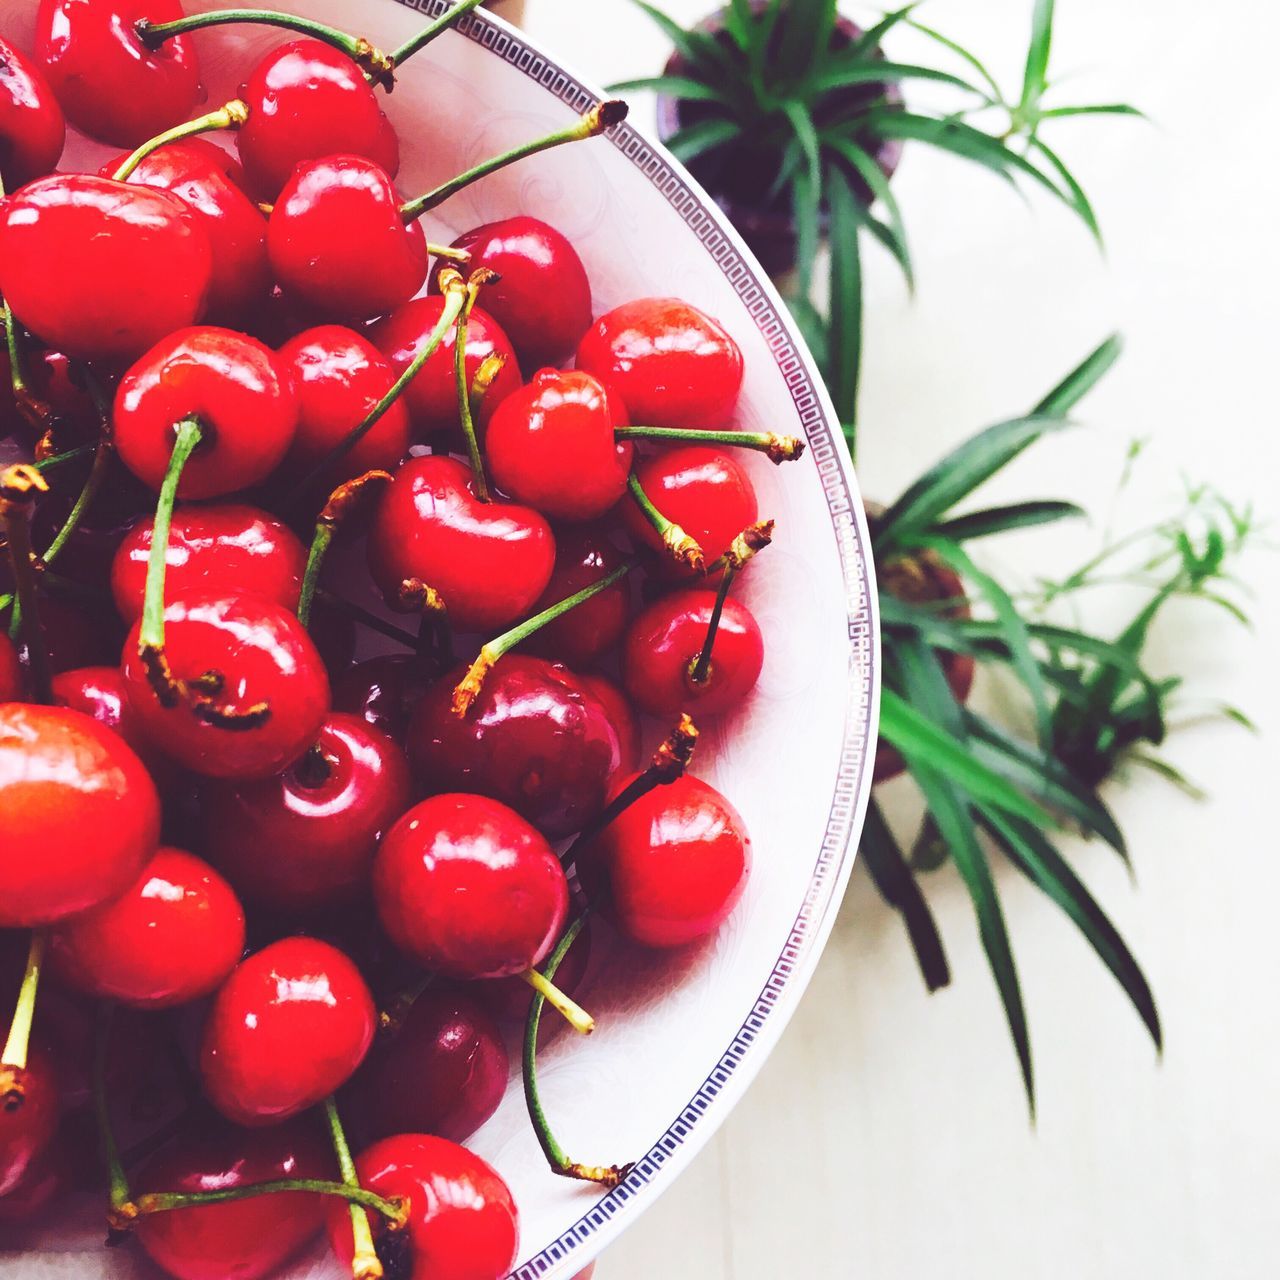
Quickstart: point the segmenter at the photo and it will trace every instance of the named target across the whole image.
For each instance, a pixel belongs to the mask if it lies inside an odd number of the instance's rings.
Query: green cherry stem
[[[628,479],[628,486],[631,496],[646,519],[658,534],[670,556],[677,562],[697,572],[703,572],[705,568],[705,556],[699,543],[676,524],[668,519],[659,511],[645,492],[636,474],[632,472]]]
[[[356,604],[323,588],[317,588],[316,597],[345,614],[361,625],[398,643],[411,650],[415,649],[418,643],[417,637],[405,629],[401,628]]]
[[[129,1184],[122,1163],[111,1120],[106,1085],[106,1064],[110,1041],[113,1006],[105,1002],[98,1007],[92,1066],[92,1085],[93,1103],[101,1153],[107,1168],[109,1181],[108,1222],[112,1233],[125,1232],[138,1215],[137,1206],[133,1203]]]
[[[472,391],[466,376],[466,346],[470,316],[482,284],[495,278],[494,274],[481,267],[472,276],[466,287],[466,300],[458,318],[454,352],[455,380],[460,419],[466,441],[474,482],[474,492],[479,501],[489,503],[491,499],[472,411]]]
[[[21,1105],[22,1091],[20,1084],[5,1089],[4,1068],[14,1068],[21,1072],[27,1065],[29,1043],[41,973],[43,968],[47,937],[42,930],[31,934],[24,975],[6,1041],[0,1055],[0,1110],[12,1110]]]
[[[99,493],[108,473],[113,450],[110,409],[102,405],[100,409],[101,417],[100,437],[94,449],[94,457],[89,473],[75,502],[65,521],[41,557],[43,563],[46,567],[55,561],[70,540]]]
[[[553,973],[548,974],[531,967],[519,975],[534,992],[537,1000],[550,1004],[569,1024],[580,1035],[589,1035],[594,1031],[595,1023],[591,1015],[552,982]]]
[[[713,649],[725,602],[734,578],[751,558],[771,542],[775,522],[770,520],[750,526],[735,538],[723,558],[725,563],[717,595],[708,624],[706,637],[700,653],[689,668],[689,681],[695,685],[704,684],[708,679]]]
[[[86,444],[67,451],[38,460],[31,465],[43,474],[53,471],[96,453],[98,444]]]
[[[798,459],[804,453],[805,444],[798,437],[767,433],[742,432],[641,426],[627,426],[614,429],[616,439],[643,439],[671,442],[702,443],[751,449],[765,453],[775,464]]]
[[[130,154],[113,175],[115,181],[124,182],[129,178],[141,162],[154,152],[171,143],[206,132],[240,128],[248,118],[248,106],[241,99],[232,99],[219,109],[173,127],[146,141]]]
[[[451,8],[391,53],[390,59],[393,66],[398,67],[428,44],[460,18],[480,4],[482,0],[459,0]]]
[[[336,1197],[379,1213],[385,1218],[392,1229],[403,1227],[405,1220],[404,1206],[397,1200],[385,1198],[368,1189],[348,1186],[341,1182],[316,1179],[276,1179],[219,1190],[187,1193],[145,1193],[137,1198],[133,1217],[246,1199],[283,1192],[305,1192]]]
[[[353,1280],[380,1280],[384,1273],[374,1245],[369,1219],[363,1207],[353,1202],[349,1207],[354,1243],[352,1270]],[[357,1173],[334,1098],[330,1095],[324,1102],[324,1109],[343,1184],[350,1189],[358,1190],[360,1186]]]
[[[48,492],[48,486],[38,470],[27,464],[18,464],[0,471],[0,525],[6,533],[15,589],[9,628],[10,638],[16,639],[20,632],[23,636],[32,683],[37,701],[47,703],[52,701],[50,668],[41,627],[38,594],[30,534],[30,522],[35,493]]]

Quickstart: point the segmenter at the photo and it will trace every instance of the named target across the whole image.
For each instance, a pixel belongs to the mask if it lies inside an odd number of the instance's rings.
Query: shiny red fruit
[[[634,450],[629,441],[616,441],[613,431],[628,422],[621,400],[587,372],[544,369],[525,387],[505,398],[489,422],[484,449],[494,479],[500,489],[553,519],[577,522],[599,518],[625,494]]]
[[[402,1134],[375,1143],[355,1160],[360,1183],[384,1196],[404,1200],[409,1218],[406,1227],[408,1261],[401,1280],[502,1280],[516,1261],[519,1239],[517,1209],[510,1192],[498,1173],[478,1156],[443,1138],[418,1134]],[[330,1243],[341,1262],[349,1269],[354,1252],[351,1218],[346,1206],[335,1202],[325,1207]],[[377,1214],[369,1214],[376,1238],[382,1230]]]
[[[303,38],[272,49],[253,69],[239,95],[249,108],[248,120],[237,133],[237,148],[256,193],[267,202],[277,197],[299,163],[339,154],[368,157],[394,178],[399,165],[399,143],[374,91],[360,67],[345,54],[319,41]]]
[[[30,1161],[23,1175],[8,1193],[0,1197],[0,1228],[11,1225],[26,1233],[44,1216],[60,1195],[73,1189],[73,1183],[82,1162],[84,1145],[83,1139],[69,1134],[70,1122],[63,1122],[49,1143],[45,1144]]]
[[[100,426],[99,414],[92,398],[73,374],[69,358],[60,352],[46,349],[28,350],[24,350],[25,363],[24,372],[28,386],[36,398],[48,406],[53,416],[59,447],[95,442]],[[0,433],[14,435],[35,442],[36,435],[28,421],[20,413],[12,395],[12,377],[6,344],[0,342]],[[96,372],[103,378],[105,371],[99,368]],[[43,504],[37,515],[44,511]]]
[[[579,673],[578,679],[585,689],[600,701],[618,737],[620,748],[620,762],[617,772],[631,773],[639,766],[641,755],[640,729],[637,715],[622,688],[612,680],[600,673]]]
[[[409,769],[401,749],[393,740],[355,716],[332,712],[321,725],[315,748],[280,775],[259,781],[209,784],[200,793],[207,854],[251,905],[295,914],[348,904],[368,894],[373,859],[380,837],[411,804]]]
[[[423,660],[416,655],[395,654],[372,658],[351,667],[334,678],[332,694],[333,709],[361,717],[369,724],[399,741],[403,739],[412,709],[421,698],[431,682]]]
[[[293,937],[273,943],[243,960],[216,994],[205,1027],[199,1066],[206,1093],[217,1109],[231,1122],[251,1127],[276,1124],[315,1105],[346,1082],[365,1058],[376,1028],[376,1007],[366,984],[352,961],[335,947],[312,938]]]
[[[23,676],[16,648],[6,635],[0,634],[0,703],[21,700],[23,688]]]
[[[160,819],[159,802],[154,784],[140,760],[116,734],[76,711],[18,703],[0,704],[0,885],[0,927],[32,927],[66,918],[116,896],[129,887],[157,847]]]
[[[174,771],[172,763],[156,751],[127,700],[123,675],[118,666],[87,666],[60,672],[52,678],[52,691],[55,704],[83,713],[119,735],[139,756],[154,778],[168,783]]]
[[[416,578],[434,588],[443,599],[456,631],[489,631],[524,617],[550,580],[555,554],[554,537],[545,519],[532,509],[500,501],[482,502],[475,496],[471,471],[464,463],[444,455],[411,458],[400,467],[382,498],[369,535],[368,558],[371,574],[388,599],[395,600],[403,581]]]
[[[49,346],[71,356],[134,358],[175,329],[193,324],[202,315],[212,276],[212,251],[208,235],[194,212],[173,194],[84,174],[49,176],[29,184],[0,205],[0,290],[21,322]]]
[[[151,50],[138,36],[135,25],[144,18],[158,25],[184,16],[180,0],[41,0],[36,19],[36,53],[69,120],[92,138],[115,146],[132,148],[188,118],[202,93],[197,59],[189,37],[176,37]]]
[[[544,838],[515,811],[489,798],[466,794],[446,794],[427,799],[408,811],[383,838],[374,866],[374,893],[380,919],[391,941],[425,967],[460,980],[515,975],[544,959],[564,925],[569,897],[565,872]]]
[[[0,39],[0,171],[5,191],[11,192],[28,182],[51,172],[60,160],[65,140],[65,122],[62,110],[42,70],[7,40]]]
[[[52,1056],[41,1047],[33,1044],[29,1051],[26,1066],[0,1065],[0,1199],[16,1190],[53,1139],[58,1120],[60,1103],[57,1076]],[[10,1090],[21,1090],[21,1101],[12,1101]],[[5,1008],[17,993],[5,990]]]

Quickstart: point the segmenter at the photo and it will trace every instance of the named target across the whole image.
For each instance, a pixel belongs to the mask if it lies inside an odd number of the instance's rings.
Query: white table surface
[[[1104,848],[1070,845],[1078,869],[1136,950],[1155,987],[1167,1031],[1163,1064],[1113,981],[1060,913],[1016,874],[998,874],[1030,1014],[1039,1088],[1039,1126],[1029,1127],[1004,1022],[961,884],[945,871],[928,885],[956,978],[950,990],[927,998],[901,928],[857,872],[838,926],[802,1008],[750,1095],[684,1179],[603,1262],[600,1280],[775,1280],[782,1277],[1229,1278],[1272,1277],[1280,1118],[1275,940],[1280,843],[1267,813],[1275,788],[1280,702],[1273,658],[1280,640],[1280,558],[1260,552],[1241,567],[1258,590],[1251,636],[1196,604],[1170,612],[1156,638],[1154,669],[1190,673],[1195,693],[1241,703],[1263,726],[1259,740],[1227,725],[1188,730],[1167,751],[1212,797],[1199,805],[1146,775],[1108,793],[1131,839],[1137,886]],[[913,302],[879,256],[870,270],[861,483],[871,496],[891,496],[930,459],[977,427],[1023,410],[1112,328],[1127,335],[1127,356],[1080,413],[1085,428],[1034,449],[992,493],[1003,500],[1049,495],[1102,505],[1130,437],[1153,437],[1124,519],[1145,522],[1176,496],[1183,471],[1276,516],[1280,265],[1275,131],[1280,91],[1274,71],[1280,4],[1261,0],[1207,6],[1179,0],[1061,0],[1054,66],[1076,100],[1137,102],[1155,122],[1066,121],[1052,134],[1094,197],[1109,243],[1105,262],[1070,216],[1036,196],[1029,213],[995,178],[914,147],[895,182],[916,250],[920,296]],[[664,40],[626,0],[529,0],[528,28],[559,55],[599,82],[654,72],[665,58]],[[1021,69],[1030,0],[933,0],[925,13],[1015,81]],[[1003,571],[1025,577],[1074,564],[1096,531],[1066,525],[990,549]],[[1129,601],[1099,597],[1090,620],[1118,630]],[[909,786],[884,796],[905,825],[915,817]],[[691,22],[709,0],[667,0],[668,11]]]

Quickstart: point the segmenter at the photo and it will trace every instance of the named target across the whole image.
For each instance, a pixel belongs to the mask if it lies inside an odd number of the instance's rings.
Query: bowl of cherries
[[[156,0],[0,0],[0,1045],[0,1253],[45,1275],[483,1280],[575,1275],[671,1181],[729,1112],[779,1035],[815,965],[848,878],[869,784],[879,656],[862,505],[829,404],[784,306],[704,193],[610,101],[471,1],[306,0],[273,12]]]

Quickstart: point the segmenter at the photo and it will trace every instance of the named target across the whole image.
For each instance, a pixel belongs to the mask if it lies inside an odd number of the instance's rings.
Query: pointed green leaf
[[[860,242],[860,204],[849,180],[838,168],[828,167],[827,185],[830,216],[829,387],[839,420],[849,426],[856,422],[861,363],[863,307],[863,287]]]
[[[1052,39],[1054,8],[1054,0],[1034,0],[1031,37],[1026,63],[1019,112],[1025,117],[1033,114],[1048,85],[1047,77]]]
[[[1069,413],[1105,375],[1115,363],[1123,349],[1123,342],[1119,335],[1112,335],[1096,348],[1033,408],[1032,413],[1036,415],[1062,417]]]
[[[1082,187],[1062,159],[1041,140],[1037,134],[1028,139],[1030,145],[1041,153],[1057,174],[1062,186],[1069,196],[1069,203],[1093,235],[1099,246],[1103,246],[1103,237],[1099,223],[1091,203]]]
[[[1116,103],[1118,104],[1102,104],[1060,107],[1039,111],[1040,120],[1048,119],[1093,115],[1119,115],[1147,119],[1144,112],[1128,104]]]
[[[878,48],[886,34],[899,24],[908,20],[912,11],[918,7],[922,0],[915,0],[915,2],[888,13],[878,22],[866,30],[850,48],[851,52],[865,55]]]
[[[649,91],[681,99],[725,103],[725,96],[718,89],[702,81],[683,76],[663,75],[612,83],[607,89],[612,93],[623,93]]]
[[[868,60],[864,55],[855,56],[849,51],[843,51],[828,60],[824,67],[813,76],[809,83],[816,92],[825,92],[857,85],[898,83],[910,80],[920,80],[946,84],[980,96],[979,90],[962,77],[943,70],[912,64]]]
[[[1083,518],[1087,514],[1080,506],[1069,502],[1052,500],[1032,500],[1019,503],[989,508],[965,514],[934,526],[934,532],[957,542],[968,541],[1018,529],[1034,527],[1069,518]]]
[[[698,122],[679,131],[668,140],[667,147],[677,158],[686,163],[700,155],[737,138],[741,133],[740,127],[730,121],[712,119]]]
[[[966,62],[977,72],[989,89],[992,105],[1002,105],[1004,100],[1001,88],[984,64],[972,53],[944,34],[911,18],[907,18],[907,25],[946,48]]]
[[[844,137],[834,136],[826,139],[826,145],[852,166],[861,176],[877,201],[882,205],[888,218],[889,246],[903,272],[910,290],[914,292],[914,272],[908,248],[905,226],[898,201],[883,170],[871,155],[854,141]]]

